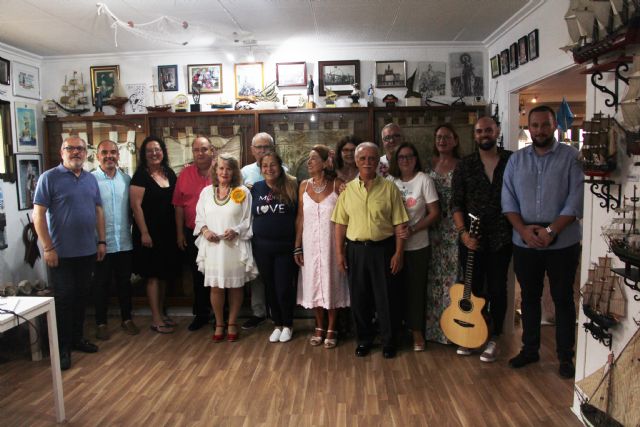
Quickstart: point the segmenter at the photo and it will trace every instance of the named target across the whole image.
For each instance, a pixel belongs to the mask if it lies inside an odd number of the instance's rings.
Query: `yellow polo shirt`
[[[378,176],[374,180],[371,189],[367,191],[362,181],[358,178],[349,182],[339,197],[331,219],[334,223],[347,225],[346,238],[353,241],[364,241],[368,240],[381,241],[394,235],[393,227],[408,221],[408,218],[401,195],[396,185],[391,181]]]

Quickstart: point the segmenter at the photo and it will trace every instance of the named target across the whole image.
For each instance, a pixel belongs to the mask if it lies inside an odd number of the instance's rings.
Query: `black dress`
[[[171,202],[177,178],[172,170],[164,170],[170,185],[166,188],[161,188],[145,169],[138,169],[134,174],[131,181],[131,185],[143,187],[145,191],[142,202],[142,208],[146,225],[153,243],[151,248],[143,247],[141,243],[141,233],[135,221],[133,221],[133,271],[145,278],[152,277],[167,279],[174,277],[180,266],[181,260],[176,243],[176,229],[174,207]]]

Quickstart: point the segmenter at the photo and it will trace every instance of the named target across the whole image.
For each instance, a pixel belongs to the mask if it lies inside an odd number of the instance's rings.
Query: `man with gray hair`
[[[385,154],[381,157],[377,171],[378,174],[386,178],[388,175],[389,163],[397,148],[403,141],[402,130],[398,124],[392,122],[387,124],[382,128],[381,137]]]
[[[83,335],[86,302],[96,259],[100,261],[105,257],[106,249],[104,216],[98,183],[93,175],[83,170],[83,165],[87,157],[87,149],[86,142],[77,136],[70,136],[63,141],[61,151],[62,163],[55,168],[45,171],[38,181],[34,201],[33,221],[39,239],[43,247],[45,262],[49,270],[49,276],[53,286],[56,305],[56,316],[60,349],[60,364],[63,371],[71,367],[71,350],[93,353],[98,351],[98,347],[86,340]]]

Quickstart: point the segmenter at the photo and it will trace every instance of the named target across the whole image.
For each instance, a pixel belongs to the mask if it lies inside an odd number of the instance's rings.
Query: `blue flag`
[[[558,128],[565,132],[570,128],[572,123],[574,119],[574,116],[570,109],[569,104],[563,96],[563,100],[561,104],[557,113],[557,120]]]

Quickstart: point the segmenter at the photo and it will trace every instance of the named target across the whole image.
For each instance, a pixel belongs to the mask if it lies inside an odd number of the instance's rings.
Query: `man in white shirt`
[[[386,178],[388,175],[389,161],[395,152],[397,148],[403,141],[402,131],[399,125],[392,122],[384,126],[381,132],[382,141],[385,154],[380,159],[377,172],[379,175]]]

